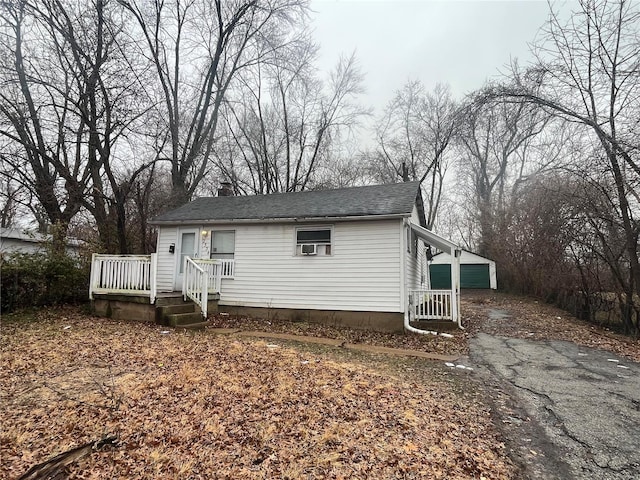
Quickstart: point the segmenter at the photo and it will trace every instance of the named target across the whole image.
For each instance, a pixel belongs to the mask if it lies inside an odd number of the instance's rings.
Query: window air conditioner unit
[[[315,244],[302,244],[301,247],[301,253],[304,255],[316,255],[317,253],[317,245]]]

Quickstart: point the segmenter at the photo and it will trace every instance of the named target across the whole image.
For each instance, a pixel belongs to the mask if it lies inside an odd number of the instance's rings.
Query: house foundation
[[[294,322],[303,322],[346,327],[371,331],[399,333],[404,331],[404,314],[399,312],[348,311],[305,309],[296,309],[251,307],[219,305],[218,310],[232,315],[247,316],[269,320],[282,320]]]
[[[150,304],[148,296],[136,295],[114,295],[110,294],[106,295],[96,294],[91,303],[93,315],[119,320],[138,321],[148,323],[156,323],[156,305]]]
[[[404,331],[404,314],[399,312],[349,311],[306,309],[295,309],[218,305],[218,295],[213,295],[208,304],[208,312],[212,314],[223,312],[234,315],[265,319],[265,321],[281,320],[292,322],[302,322],[390,333],[400,333]],[[167,321],[167,315],[181,314],[188,311],[182,309],[186,305],[191,306],[191,302],[184,302],[181,294],[160,294],[155,304],[150,304],[148,296],[134,295],[96,294],[92,302],[92,311],[96,316],[120,320],[181,326]],[[411,325],[420,329],[441,331],[458,328],[455,322],[430,320],[428,321],[413,321]],[[200,309],[192,309],[188,312],[196,311]]]

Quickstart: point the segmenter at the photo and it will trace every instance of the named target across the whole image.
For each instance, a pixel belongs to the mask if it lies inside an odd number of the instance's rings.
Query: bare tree
[[[264,3],[253,0],[177,0],[133,2],[126,0],[118,0],[133,15],[139,26],[145,47],[143,53],[153,66],[160,88],[159,94],[161,116],[165,118],[169,141],[166,153],[163,157],[171,164],[172,192],[171,205],[178,205],[188,201],[208,171],[215,143],[222,103],[238,73],[281,47],[288,27],[307,10],[304,0],[295,1],[280,0]]]
[[[432,228],[436,220],[442,193],[443,183],[448,164],[447,157],[456,128],[456,105],[452,98],[448,87],[440,84],[436,85],[433,92],[427,92],[420,81],[409,81],[395,96],[388,106],[376,129],[377,148],[370,156],[369,169],[373,178],[384,182],[416,180],[420,181],[426,193],[426,205],[427,227]]]
[[[27,2],[4,2],[0,8],[3,22],[2,51],[0,67],[3,87],[0,91],[0,134],[4,138],[2,154],[3,164],[9,168],[13,179],[18,183],[32,188],[51,223],[66,225],[81,208],[86,185],[90,180],[90,172],[79,158],[68,155],[66,140],[68,133],[64,127],[67,105],[65,99],[72,87],[72,78],[63,74],[61,82],[53,88],[51,80],[60,69],[57,62],[44,58],[39,62],[33,53],[43,46],[29,46],[28,40],[34,39],[33,32],[45,27],[31,16],[31,9]],[[53,128],[48,128],[51,121],[64,120]],[[60,51],[64,46],[55,44],[55,51]]]
[[[492,245],[499,243],[500,231],[506,227],[520,188],[532,176],[539,175],[558,165],[565,137],[563,130],[554,129],[554,138],[548,139],[549,131],[544,132],[549,125],[551,117],[526,104],[495,101],[488,101],[481,95],[471,102],[461,112],[458,138],[459,150],[458,180],[467,195],[467,205],[473,205],[472,213],[479,227],[478,252],[484,255],[491,255]]]
[[[119,16],[113,1],[97,0],[84,6],[60,0],[46,0],[35,2],[25,0],[2,5],[7,31],[2,47],[7,54],[1,72],[6,87],[0,94],[0,110],[3,119],[0,134],[5,138],[3,161],[12,167],[15,179],[34,193],[45,211],[51,224],[62,224],[55,230],[63,236],[71,219],[84,207],[94,216],[103,247],[108,251],[128,252],[125,223],[128,179],[123,179],[115,160],[116,145],[145,111],[140,99],[135,72],[131,69],[126,43],[119,43],[126,25]],[[132,168],[135,172],[146,167]]]
[[[547,301],[558,301],[565,291],[576,284],[576,271],[567,252],[570,247],[574,245],[576,220],[579,216],[579,212],[566,193],[580,187],[574,175],[553,173],[554,174],[539,174],[522,185],[516,198],[511,207],[508,228],[503,228],[500,232],[500,240],[491,245],[492,258],[500,265],[499,271],[500,283],[508,289],[524,294],[530,294],[543,298]]]
[[[306,39],[301,39],[296,50],[290,53],[287,61],[277,60],[269,64],[258,64],[251,71],[249,76],[245,75],[243,87],[236,94],[242,97],[227,104],[227,127],[230,150],[237,152],[240,163],[227,153],[220,157],[218,163],[224,177],[232,181],[237,191],[244,193],[266,193],[299,191],[312,188],[319,179],[318,174],[321,170],[327,171],[334,160],[333,154],[340,143],[341,135],[353,128],[364,111],[354,100],[361,91],[362,78],[354,56],[341,59],[332,73],[326,86],[316,78],[313,66],[317,49]]]
[[[19,206],[21,202],[20,199],[23,187],[19,186],[15,186],[10,177],[5,177],[2,182],[2,186],[0,189],[0,199],[2,199],[0,206],[0,227],[5,228],[13,226],[15,221]]]
[[[513,73],[516,84],[492,88],[488,95],[502,97],[507,101],[526,102],[542,109],[570,123],[581,125],[601,150],[607,165],[599,176],[609,178],[615,193],[610,206],[618,221],[611,224],[619,226],[625,247],[625,255],[619,258],[614,273],[624,294],[622,313],[626,328],[630,331],[637,330],[632,321],[633,297],[640,287],[640,263],[638,257],[639,224],[637,217],[640,196],[637,187],[640,180],[640,124],[638,120],[640,112],[640,12],[637,3],[624,0],[606,1],[580,0],[577,10],[568,22],[563,22],[557,13],[553,12],[536,49],[537,60],[535,65],[523,72],[516,67]]]

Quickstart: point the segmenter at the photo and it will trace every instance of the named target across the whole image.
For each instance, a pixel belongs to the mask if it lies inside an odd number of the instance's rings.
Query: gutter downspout
[[[439,335],[437,334],[439,333],[430,331],[417,329],[417,328],[410,326],[410,315],[409,308],[405,311],[404,322],[404,328],[408,331],[414,333],[426,335],[428,334],[431,335]]]
[[[406,268],[407,254],[406,249],[408,221],[407,218],[403,218],[399,228],[400,232],[400,250],[399,254],[400,286],[399,300],[401,309],[404,310],[405,316],[408,311],[408,301],[406,277]]]
[[[421,330],[411,326],[410,323],[410,313],[408,307],[404,316],[404,326],[405,330],[414,333],[425,335],[442,336],[450,338],[453,336],[450,334],[441,332],[426,330]]]
[[[456,322],[460,330],[465,330],[461,323],[460,296],[461,292],[460,283],[460,262],[462,251],[458,248],[454,248],[451,256],[454,261],[452,263],[452,287],[454,288],[455,296]],[[454,264],[455,266],[455,284],[453,284],[453,278]]]

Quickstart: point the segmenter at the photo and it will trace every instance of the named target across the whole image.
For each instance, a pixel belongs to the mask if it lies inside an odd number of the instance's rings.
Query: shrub
[[[84,302],[88,300],[89,267],[87,263],[63,253],[55,253],[48,249],[38,253],[15,253],[7,255],[0,255],[1,281],[0,307],[3,313],[21,308]]]

